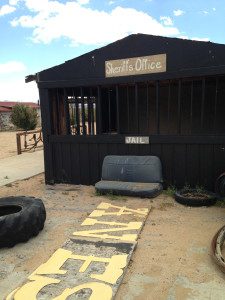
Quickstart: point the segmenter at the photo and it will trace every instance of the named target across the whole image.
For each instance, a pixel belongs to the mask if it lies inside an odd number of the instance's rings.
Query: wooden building
[[[135,34],[85,54],[62,64],[40,72],[33,76],[28,76],[27,81],[36,79],[40,94],[44,140],[45,169],[46,183],[51,184],[57,183],[94,184],[100,179],[102,162],[104,157],[111,154],[126,155],[156,155],[161,159],[163,168],[163,175],[166,185],[173,184],[177,186],[181,186],[187,183],[193,186],[202,185],[213,191],[215,180],[225,169],[225,45],[208,42],[203,42],[139,34]]]

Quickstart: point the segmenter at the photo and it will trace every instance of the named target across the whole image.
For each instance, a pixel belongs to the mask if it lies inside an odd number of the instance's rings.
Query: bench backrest
[[[162,173],[162,169],[161,162],[159,158],[155,156],[123,156],[109,155],[104,158],[102,169],[102,180],[116,181],[133,182],[137,182],[158,183],[163,182]]]

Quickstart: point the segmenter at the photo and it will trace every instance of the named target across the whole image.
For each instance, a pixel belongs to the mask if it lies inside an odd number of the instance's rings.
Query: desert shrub
[[[17,127],[22,129],[26,131],[28,130],[32,130],[36,128],[38,121],[38,116],[36,110],[32,108],[22,104],[18,104],[13,107],[11,115],[11,122]]]

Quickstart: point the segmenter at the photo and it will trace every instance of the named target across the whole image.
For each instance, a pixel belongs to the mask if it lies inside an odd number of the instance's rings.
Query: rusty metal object
[[[43,147],[43,143],[42,130],[40,129],[38,130],[26,131],[20,132],[16,134],[17,148],[17,153],[18,155],[22,153],[27,151],[34,150],[37,148]],[[22,137],[24,138],[23,145],[22,144],[22,140],[21,142]]]
[[[225,260],[222,254],[222,250],[225,239],[225,226],[219,229],[219,230],[215,235],[212,240],[211,247],[212,252],[212,256],[214,260],[219,267],[221,271],[225,273]]]

